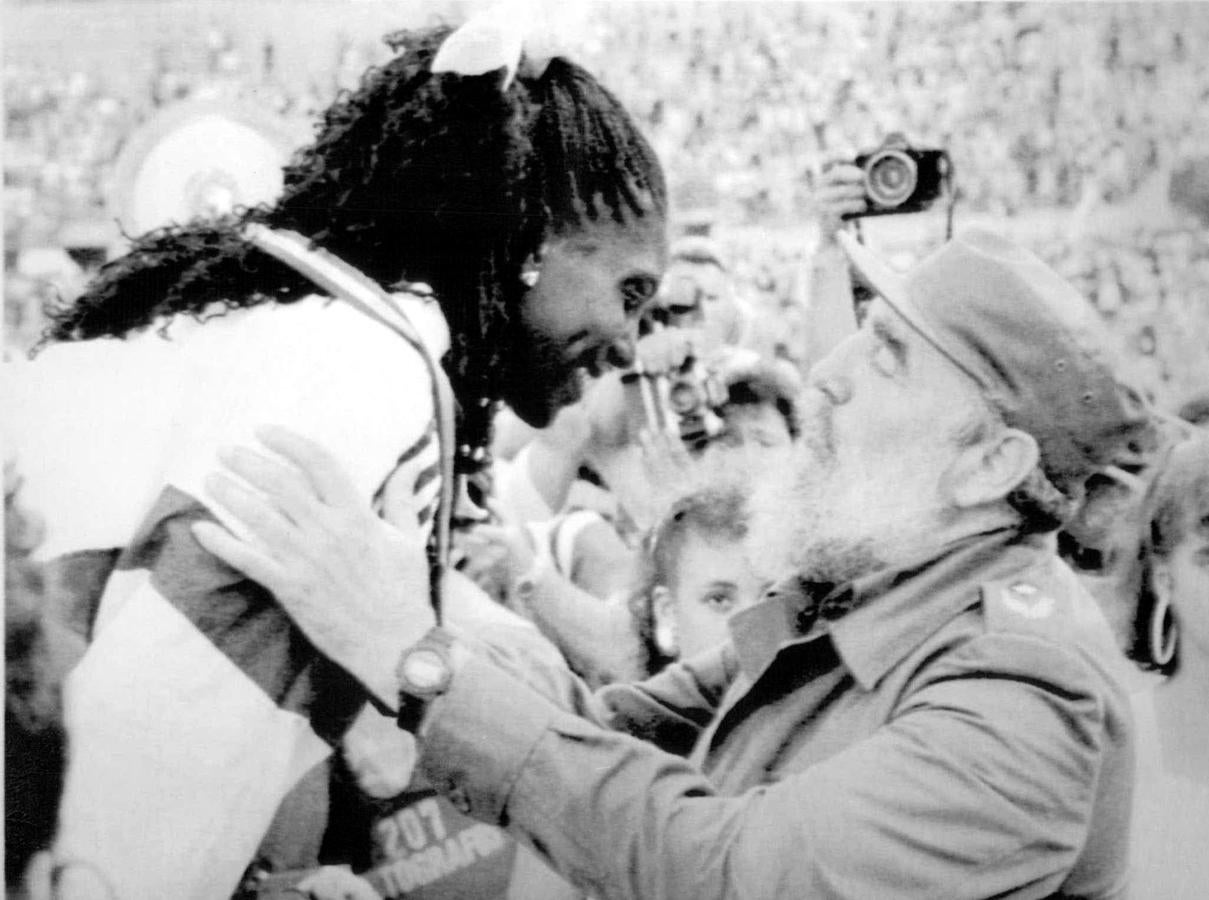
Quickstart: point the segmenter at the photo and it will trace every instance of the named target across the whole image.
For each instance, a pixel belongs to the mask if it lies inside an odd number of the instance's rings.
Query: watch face
[[[434,691],[443,687],[450,674],[448,664],[442,654],[432,649],[420,647],[414,650],[407,656],[403,666],[403,675],[413,690],[422,691]]]

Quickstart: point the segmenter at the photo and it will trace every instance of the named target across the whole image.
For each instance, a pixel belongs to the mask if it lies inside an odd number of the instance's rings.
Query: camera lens
[[[910,198],[917,186],[917,167],[915,161],[903,151],[889,148],[876,154],[866,163],[865,170],[866,191],[871,202],[877,206],[890,208],[899,206]]]
[[[668,402],[673,411],[679,415],[686,415],[695,411],[701,403],[701,397],[695,384],[690,379],[677,379],[670,384]]]

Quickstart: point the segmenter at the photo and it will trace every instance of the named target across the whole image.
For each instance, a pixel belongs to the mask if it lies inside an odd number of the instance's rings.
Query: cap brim
[[[893,269],[861,243],[851,233],[840,231],[837,237],[855,275],[871,290],[883,299],[903,320],[961,370],[972,377],[981,384],[980,380],[952,353],[930,325],[911,298],[909,287],[905,277]]]
[[[905,279],[901,275],[892,269],[855,238],[850,232],[840,231],[836,236],[856,275],[872,290],[892,303],[899,297],[907,298]]]

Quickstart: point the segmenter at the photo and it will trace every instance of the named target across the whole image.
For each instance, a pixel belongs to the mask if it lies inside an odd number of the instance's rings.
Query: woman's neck
[[[1159,728],[1163,767],[1169,773],[1191,779],[1209,786],[1209,660],[1193,658],[1181,661],[1180,670],[1167,681],[1155,689],[1155,709]]]

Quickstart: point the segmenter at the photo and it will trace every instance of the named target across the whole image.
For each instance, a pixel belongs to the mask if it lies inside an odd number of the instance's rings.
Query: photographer
[[[838,236],[845,228],[847,217],[865,212],[866,206],[863,171],[851,163],[851,158],[833,157],[826,162],[817,176],[812,205],[818,237],[809,259],[809,267],[805,281],[806,295],[802,300],[811,312],[810,325],[805,332],[804,358],[810,366],[824,357],[833,347],[856,329],[853,305],[853,287],[850,277],[848,260],[840,246]]]
[[[650,662],[656,657],[647,638],[651,598],[647,585],[651,529],[627,541],[611,521],[592,509],[574,508],[545,522],[518,526],[478,526],[465,535],[466,572],[490,594],[532,620],[562,652],[572,668],[591,685],[641,678],[653,673]],[[783,466],[800,429],[797,412],[800,384],[780,366],[760,360],[755,354],[735,350],[715,371],[726,398],[715,410],[722,428],[700,448],[689,450],[678,436],[643,431],[632,440],[643,462],[621,495],[661,498],[647,505],[658,511],[657,531],[674,499],[708,485],[740,482],[753,473]],[[636,595],[635,579],[643,580]],[[625,409],[615,413],[623,421]],[[671,565],[664,559],[661,572]]]
[[[643,514],[647,486],[642,483],[636,431],[626,419],[628,399],[616,373],[600,379],[583,401],[563,410],[549,427],[537,433],[502,467],[496,483],[499,508],[508,521],[545,521],[561,510],[584,463],[607,475],[613,469],[615,482],[640,483],[640,494],[631,498],[632,512]],[[753,321],[736,296],[730,273],[715,242],[690,236],[673,244],[670,265],[656,299],[656,307],[672,326],[640,339],[636,355],[643,371],[657,375],[677,369],[688,356],[698,356],[705,369],[737,356],[732,352],[740,343],[740,333],[780,326],[774,322]],[[799,304],[806,320],[804,357],[815,362],[856,329],[850,273],[836,236],[845,228],[847,217],[867,211],[864,171],[836,156],[823,165],[813,184],[811,218],[802,229],[815,243]],[[655,523],[649,510],[640,524],[647,529]]]
[[[788,575],[763,601],[730,621],[732,643],[703,658],[675,664],[645,684],[608,687],[595,699],[540,672],[495,661],[440,625],[425,600],[364,574],[386,553],[374,524],[358,514],[338,465],[314,444],[274,429],[262,433],[266,446],[289,461],[266,474],[235,463],[230,469],[262,493],[250,493],[225,473],[208,479],[214,497],[252,530],[245,541],[208,522],[193,529],[206,548],[269,586],[307,636],[357,677],[419,737],[422,769],[454,803],[528,841],[580,888],[608,898],[837,897],[1117,898],[1124,891],[1133,736],[1114,643],[1094,604],[1054,554],[1050,535],[1074,506],[1082,482],[1118,444],[1150,428],[1148,417],[1106,364],[1104,336],[1082,297],[1030,253],[986,232],[970,232],[945,245],[902,277],[856,244],[846,246],[854,263],[879,294],[862,327],[814,367],[805,428],[792,466],[755,497],[751,544]],[[387,634],[399,653],[373,654]]]
[[[726,347],[745,346],[752,324],[753,312],[739,296],[722,248],[716,240],[704,234],[686,234],[673,241],[669,249],[669,263],[661,284],[658,300],[673,325],[698,329],[700,333],[699,351],[706,357]]]
[[[581,475],[586,466],[606,485],[606,493],[617,494],[608,505],[620,505],[632,520],[623,527],[638,530],[652,523],[646,483],[637,484],[637,492],[629,489],[635,479],[641,480],[642,469],[637,432],[648,425],[626,383],[626,372],[610,370],[587,386],[582,400],[563,409],[549,426],[535,433],[506,465],[496,464],[495,503],[504,520],[513,523],[546,521],[564,509],[572,492],[580,488]],[[699,331],[679,328],[661,328],[638,339],[634,352],[634,364],[627,372],[644,372],[652,378],[666,377],[685,369],[695,379],[703,377],[706,368],[696,358]]]

